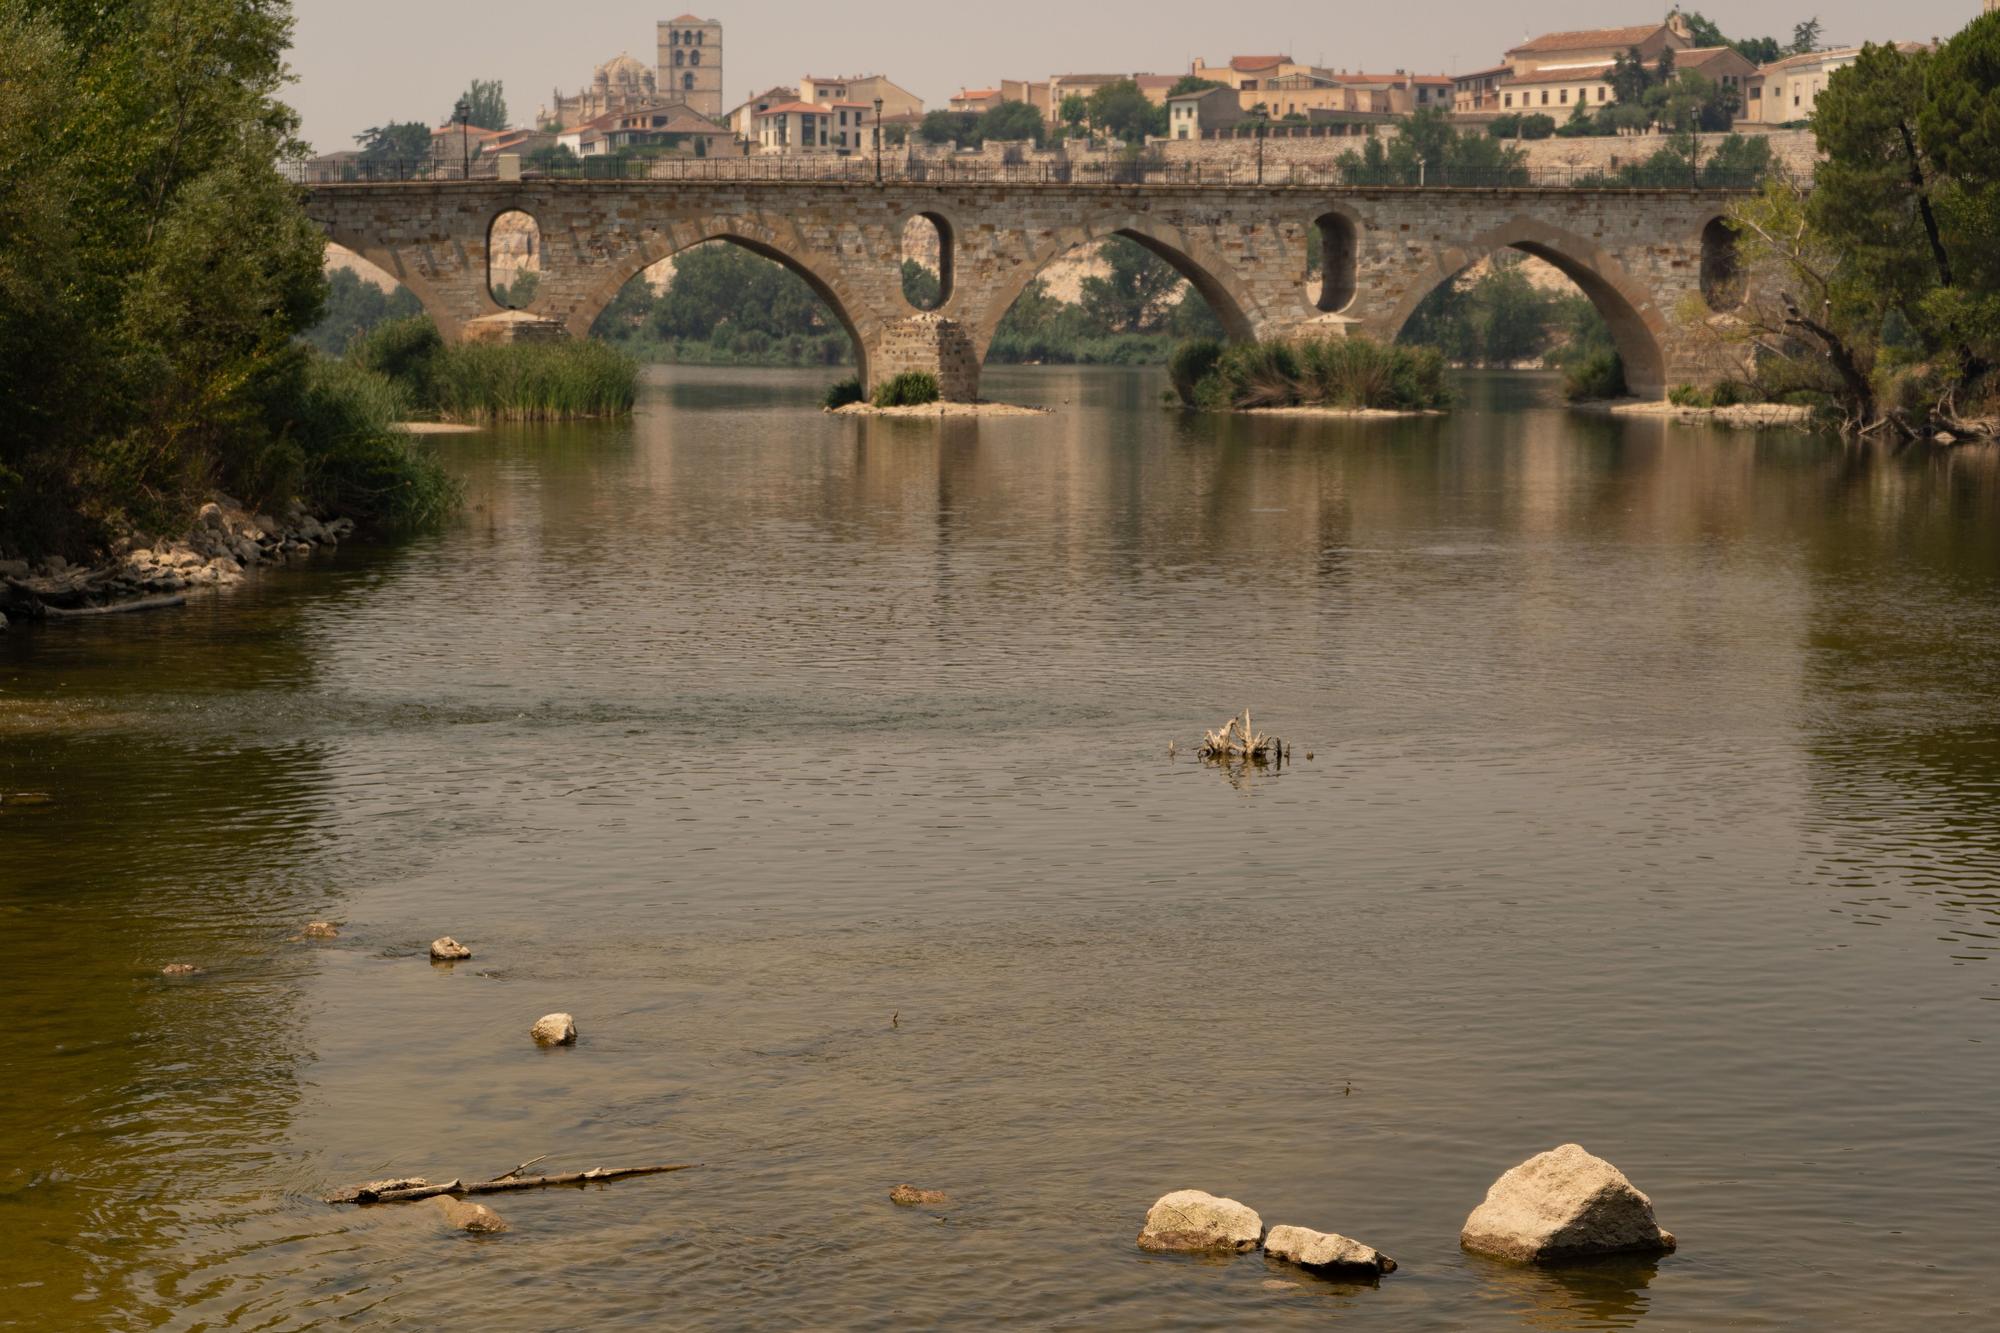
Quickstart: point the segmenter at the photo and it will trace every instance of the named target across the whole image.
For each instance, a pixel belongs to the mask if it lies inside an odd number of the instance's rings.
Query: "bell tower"
[[[658,94],[665,103],[683,103],[697,113],[719,121],[725,110],[723,86],[723,29],[719,21],[687,14],[658,23]]]

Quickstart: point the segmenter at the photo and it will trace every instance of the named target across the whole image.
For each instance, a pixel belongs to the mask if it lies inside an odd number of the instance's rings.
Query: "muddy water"
[[[1054,418],[934,424],[823,418],[814,376],[686,371],[661,376],[631,426],[511,431],[439,442],[470,487],[468,519],[441,537],[339,556],[180,612],[0,635],[0,791],[48,793],[48,805],[0,808],[0,1327],[1197,1328],[1871,1328],[1988,1323],[1993,1200],[2000,1181],[2000,814],[2000,462],[1991,451],[1872,453],[1820,439],[1566,417],[1531,379],[1479,380],[1455,417],[1398,424],[1190,419],[1159,410],[1153,374],[996,371],[993,390],[1062,407]],[[1667,1260],[1540,1275],[1462,1256],[1456,1228],[1499,1170],[1572,1138],[1623,1166],[1684,1244]],[[1402,1262],[1377,1290],[1327,1284],[1246,1257],[1222,1264],[1142,1255],[1131,1242],[1150,1200],[1181,1186],[1238,1196],[1266,1219],[1352,1233]],[[314,1201],[328,1185],[390,1172],[488,1176],[541,1153],[557,1168],[694,1160],[687,1174],[496,1200],[513,1233],[483,1241],[448,1232],[423,1208],[336,1211]],[[1197,729],[1248,703],[1297,750],[1286,770],[1227,773],[1187,757]],[[579,1046],[538,1051],[526,1029],[551,1009],[576,1014]],[[885,1193],[899,1181],[951,1192],[949,1208],[896,1210]],[[447,931],[475,948],[470,964],[431,966],[423,946]],[[334,942],[287,940],[315,917],[345,923]]]

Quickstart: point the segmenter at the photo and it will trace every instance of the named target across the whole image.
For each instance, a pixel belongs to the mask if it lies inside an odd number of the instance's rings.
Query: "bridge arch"
[[[1378,330],[1388,339],[1397,338],[1429,293],[1473,263],[1501,249],[1512,248],[1553,265],[1583,292],[1605,321],[1621,359],[1629,390],[1638,397],[1663,397],[1666,391],[1668,324],[1649,290],[1588,239],[1549,224],[1518,216],[1496,228],[1434,254],[1434,267],[1426,273],[1427,281],[1413,284]]]
[[[587,288],[585,294],[567,314],[564,322],[572,337],[588,337],[595,323],[626,283],[657,263],[709,242],[726,242],[778,263],[802,279],[833,315],[852,344],[857,369],[863,383],[868,383],[868,339],[862,321],[852,312],[866,308],[839,278],[826,276],[839,273],[838,266],[823,257],[787,244],[780,238],[743,226],[740,218],[675,231],[672,235],[654,233],[649,241],[606,268],[603,277]]]
[[[413,295],[447,341],[458,341],[465,321],[491,310],[465,310],[451,300],[446,292],[404,261],[404,253],[399,249],[374,242],[362,235],[338,227],[322,227],[326,240],[351,252],[399,283]]]
[[[982,363],[1004,318],[1023,293],[1051,266],[1078,249],[1118,237],[1129,240],[1164,261],[1192,286],[1213,311],[1231,342],[1255,342],[1257,325],[1249,312],[1250,303],[1240,298],[1225,276],[1233,271],[1220,255],[1211,253],[1204,244],[1173,229],[1150,228],[1138,218],[1118,218],[1101,225],[1066,229],[1056,234],[1045,248],[1037,248],[982,295],[971,324],[974,350]],[[949,303],[943,308],[946,314],[957,314]]]

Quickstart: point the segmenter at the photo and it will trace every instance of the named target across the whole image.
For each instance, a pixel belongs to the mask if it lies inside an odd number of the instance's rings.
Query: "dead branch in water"
[[[468,1183],[456,1179],[442,1184],[433,1184],[419,1177],[374,1181],[328,1195],[323,1201],[333,1204],[365,1204],[406,1202],[445,1196],[457,1197],[603,1182],[696,1169],[702,1164],[672,1164],[609,1169],[595,1168],[580,1172],[534,1177],[516,1177],[512,1174],[487,1181]]]
[[[1278,738],[1255,732],[1250,710],[1247,706],[1240,718],[1230,718],[1219,730],[1206,731],[1200,753],[1202,758],[1215,760],[1242,759],[1263,762],[1283,752],[1283,742]]]

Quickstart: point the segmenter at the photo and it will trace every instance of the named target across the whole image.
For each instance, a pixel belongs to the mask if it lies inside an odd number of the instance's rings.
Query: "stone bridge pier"
[[[489,292],[489,246],[496,219],[516,211],[533,217],[540,234],[540,280],[529,314],[583,337],[628,280],[649,266],[705,241],[728,241],[783,264],[805,279],[852,338],[864,383],[870,387],[905,370],[933,371],[952,400],[976,398],[984,359],[1006,310],[1050,264],[1079,246],[1123,235],[1160,256],[1192,282],[1234,341],[1317,332],[1393,340],[1426,295],[1468,265],[1507,247],[1547,260],[1575,281],[1609,323],[1634,394],[1658,398],[1680,383],[1706,387],[1739,368],[1711,332],[1743,298],[1746,285],[1723,214],[1738,193],[1718,190],[1383,188],[798,181],[529,181],[321,185],[307,189],[307,209],[330,237],[404,282],[450,338],[472,336],[501,311]],[[914,217],[930,221],[940,234],[942,303],[934,312],[917,311],[902,296],[903,230]]]

